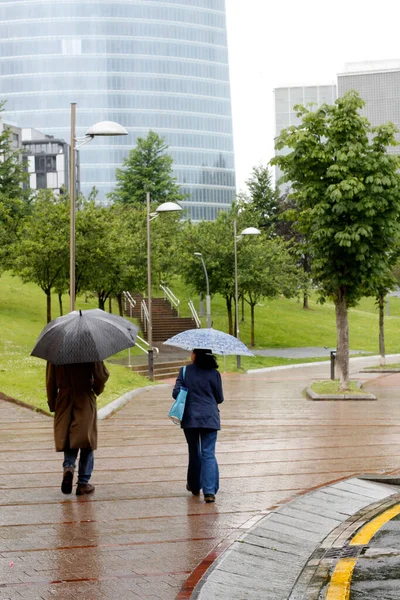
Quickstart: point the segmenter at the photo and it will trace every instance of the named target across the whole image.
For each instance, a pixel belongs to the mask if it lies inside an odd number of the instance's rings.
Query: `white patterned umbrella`
[[[48,323],[41,333],[31,354],[48,361],[56,365],[78,363],[95,362],[100,361],[124,349],[134,346],[138,330],[136,326],[126,319],[99,309],[73,311]]]
[[[201,349],[209,349],[213,353],[221,355],[233,355],[254,356],[254,354],[239,340],[233,336],[221,331],[210,328],[199,328],[184,331],[170,338],[163,343],[166,345],[173,346],[187,350],[192,350],[196,348]]]

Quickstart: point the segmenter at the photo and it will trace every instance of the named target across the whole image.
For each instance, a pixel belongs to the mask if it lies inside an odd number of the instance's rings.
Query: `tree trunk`
[[[336,316],[337,342],[336,364],[339,370],[340,386],[340,391],[348,390],[349,374],[349,344],[348,319],[346,297],[344,290],[340,289],[338,297],[335,304]]]
[[[102,294],[98,294],[98,308],[102,310],[106,310],[105,309],[106,296],[105,296]]]
[[[60,316],[63,316],[63,307],[62,294],[60,293],[58,294],[59,306],[59,310]]]
[[[251,304],[250,306],[251,312],[251,346],[254,347],[255,345],[255,305]]]
[[[232,309],[232,299],[230,296],[226,295],[225,297],[226,301],[226,305],[228,314],[228,322],[229,334],[233,336],[233,328]]]
[[[122,317],[124,316],[123,305],[122,294],[117,294],[117,299],[119,311],[119,315]]]
[[[385,348],[384,325],[384,310],[385,298],[383,294],[379,294],[379,339],[380,361],[380,366],[386,366]]]
[[[48,323],[52,320],[51,317],[51,289],[50,291],[46,292],[46,296],[47,314],[47,323]]]
[[[109,300],[109,313],[112,313],[112,299],[110,295]]]
[[[309,309],[308,297],[307,293],[304,293],[303,296],[303,309]]]
[[[245,320],[245,304],[244,295],[242,295],[241,298],[241,322],[244,322]]]

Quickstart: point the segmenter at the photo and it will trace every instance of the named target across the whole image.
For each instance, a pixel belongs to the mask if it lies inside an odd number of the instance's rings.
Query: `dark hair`
[[[211,350],[207,349],[192,349],[195,356],[195,364],[204,369],[217,369],[218,365],[214,356]]]

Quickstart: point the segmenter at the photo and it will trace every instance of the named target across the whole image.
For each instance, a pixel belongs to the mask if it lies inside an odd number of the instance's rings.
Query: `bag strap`
[[[183,366],[183,380],[185,384],[185,376],[186,370],[186,366]]]

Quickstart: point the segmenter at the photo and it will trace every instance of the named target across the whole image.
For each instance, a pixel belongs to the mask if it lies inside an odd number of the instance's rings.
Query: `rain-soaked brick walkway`
[[[186,449],[183,433],[165,417],[171,402],[169,389],[155,389],[140,395],[109,419],[101,423],[93,480],[96,490],[94,497],[63,496],[60,491],[61,455],[53,452],[52,419],[3,401],[0,405],[0,600],[76,599],[109,600],[134,598],[171,600],[190,597],[191,587],[215,554],[271,507],[303,491],[349,475],[370,471],[396,471],[400,465],[400,403],[398,399],[400,375],[386,375],[369,386],[381,398],[376,402],[313,402],[305,399],[302,392],[311,379],[328,376],[328,365],[249,375],[224,375],[225,401],[221,408],[223,428],[218,443],[221,484],[216,504],[207,505],[185,491]],[[361,367],[367,360],[353,364]]]

